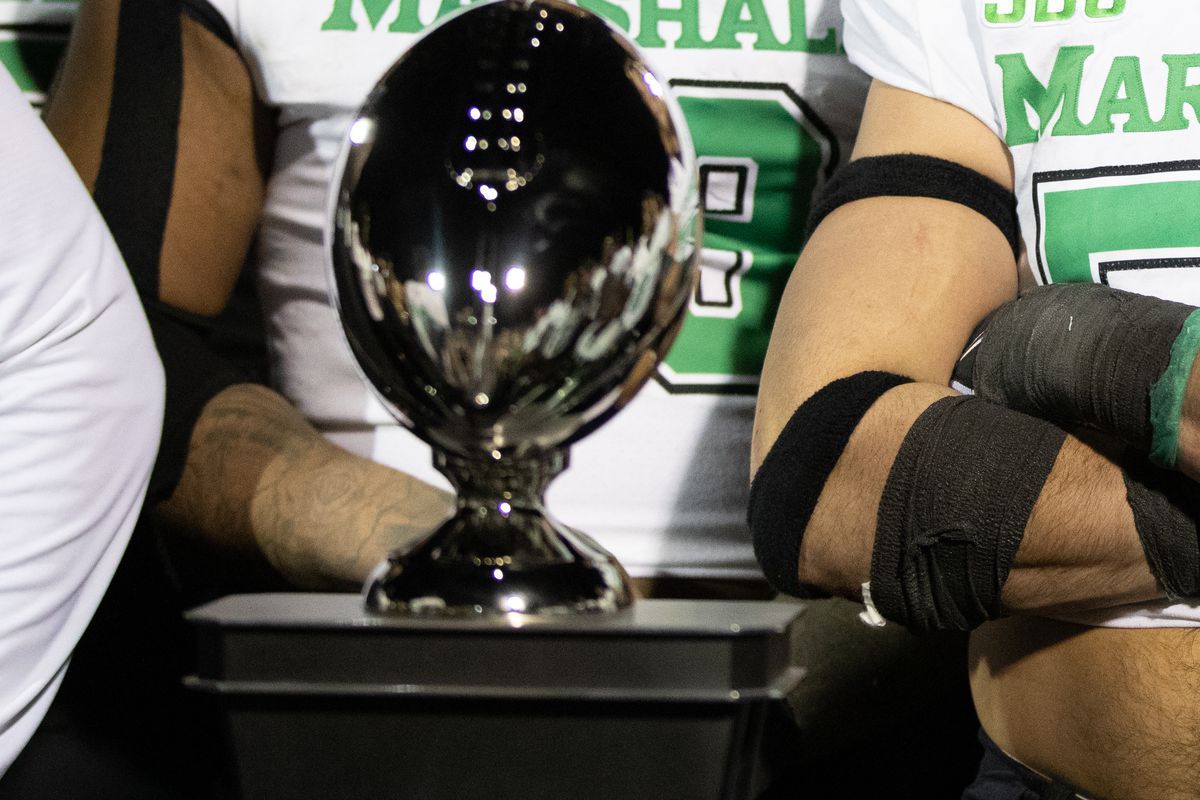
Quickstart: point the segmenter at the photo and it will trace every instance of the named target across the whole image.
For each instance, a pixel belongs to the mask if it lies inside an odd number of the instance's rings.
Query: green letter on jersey
[[[755,35],[754,50],[780,50],[785,48],[774,34],[762,0],[726,0],[716,34],[713,39],[706,43],[707,48],[740,49],[742,45],[737,38],[737,33],[751,33]]]
[[[1085,12],[1087,17],[1095,19],[1105,19],[1115,17],[1120,15],[1124,12],[1126,4],[1126,0],[1087,0]]]
[[[994,25],[1019,23],[1024,19],[1026,10],[1026,0],[1013,0],[1011,12],[1003,13],[999,11],[999,4],[994,2],[986,3],[984,10],[984,17],[986,22]]]
[[[1097,132],[1084,125],[1079,116],[1079,99],[1085,62],[1095,52],[1093,46],[1071,46],[1060,49],[1048,83],[1043,85],[1028,67],[1024,54],[1002,54],[995,58],[1003,73],[1004,104],[1007,126],[1006,140],[1010,147],[1034,143],[1049,130],[1056,112],[1062,110],[1053,129],[1054,136],[1084,135]],[[1036,129],[1030,122],[1029,109],[1037,115],[1038,125]]]
[[[837,31],[832,28],[828,29],[825,36],[819,40],[808,36],[806,0],[788,0],[789,21],[787,42],[781,42],[771,24],[771,18],[764,0],[726,0],[716,33],[712,40],[703,43],[704,47],[718,49],[741,49],[743,45],[736,34],[753,33],[754,37],[751,46],[756,50],[780,50],[818,54],[835,54],[838,50]],[[780,6],[777,2],[769,7],[778,14]],[[684,46],[677,42],[674,47],[679,48]]]
[[[658,29],[660,23],[666,21],[680,23],[682,30],[680,36],[674,43],[674,47],[678,49],[700,48],[706,44],[700,35],[699,18],[699,0],[681,0],[678,8],[665,8],[659,5],[662,0],[641,0],[640,9],[640,29],[636,39],[639,45],[649,48],[661,48],[666,46],[666,41],[661,38]]]
[[[1200,53],[1190,55],[1165,55],[1162,60],[1168,65],[1168,81],[1164,114],[1159,124],[1159,130],[1170,131],[1185,130],[1190,124],[1184,113],[1185,106],[1190,106],[1195,117],[1200,120],[1200,84],[1189,84],[1188,78],[1192,70],[1200,68]]]
[[[1158,129],[1150,115],[1141,72],[1140,59],[1132,55],[1115,58],[1099,100],[1095,117],[1088,129],[1089,133],[1110,133],[1115,130],[1114,115],[1129,115],[1122,131],[1128,133],[1154,131]]]
[[[1178,268],[1185,265],[1193,271],[1200,260],[1200,169],[1188,164],[1152,164],[1131,175],[1128,168],[1085,170],[1070,174],[1041,176],[1037,196],[1039,227],[1036,257],[1044,280],[1055,282],[1105,282],[1114,273],[1123,273],[1122,288],[1136,289],[1137,273],[1142,270],[1178,270],[1178,278],[1169,282],[1181,290],[1196,279]]]
[[[334,6],[329,16],[321,26],[322,31],[356,31],[357,27],[352,15],[352,7],[355,0],[334,0]],[[417,15],[417,0],[400,0],[397,17],[387,29],[391,32],[414,33],[420,31],[422,26]],[[358,0],[366,15],[372,29],[376,29],[384,15],[397,0]]]
[[[1076,0],[1061,0],[1063,7],[1060,11],[1051,11],[1049,7],[1049,0],[1037,0],[1034,18],[1036,22],[1053,22],[1069,20],[1074,16],[1076,9]]]

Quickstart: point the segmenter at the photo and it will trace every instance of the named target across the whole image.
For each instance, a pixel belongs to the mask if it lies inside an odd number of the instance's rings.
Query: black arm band
[[[809,236],[824,218],[841,206],[862,199],[885,196],[925,197],[958,203],[976,211],[994,224],[1008,241],[1015,257],[1019,256],[1021,247],[1015,195],[1000,184],[976,171],[955,162],[912,153],[862,158],[840,168],[826,186],[809,215],[808,230]]]
[[[1051,424],[975,398],[951,397],[934,402],[912,425],[893,464],[879,506],[869,594],[880,614],[917,632],[940,630],[969,630],[1002,614],[1001,594],[1030,515],[1066,438],[1065,432]]]
[[[798,566],[802,537],[826,482],[853,432],[872,405],[886,392],[912,379],[881,372],[865,372],[835,381],[817,392],[794,413],[761,465],[751,485],[748,516],[756,557],[771,585],[780,592],[801,597],[815,597],[823,594],[799,583]]]
[[[120,5],[111,102],[93,197],[123,256],[141,296],[151,298],[158,297],[160,255],[172,193],[177,156],[183,68],[181,13],[186,13],[231,47],[235,46],[233,34],[223,17],[205,0],[127,0]]]
[[[158,297],[158,270],[165,226],[173,188],[182,87],[182,50],[179,0],[127,0],[120,5],[112,95],[94,196],[142,297]]]

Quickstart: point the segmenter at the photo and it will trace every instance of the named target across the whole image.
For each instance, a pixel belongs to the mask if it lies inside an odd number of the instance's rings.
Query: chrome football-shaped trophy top
[[[546,485],[567,464],[567,447],[623,407],[653,372],[683,319],[694,283],[700,226],[695,160],[680,111],[630,42],[592,13],[556,0],[498,0],[456,14],[417,41],[378,83],[352,125],[336,205],[331,252],[336,297],[346,337],[363,372],[394,415],[432,446],[435,463],[457,490],[457,512],[429,537],[382,563],[365,588],[367,607],[379,611],[466,614],[539,614],[616,610],[632,602],[627,576],[614,558],[585,535],[557,522],[542,506]]]

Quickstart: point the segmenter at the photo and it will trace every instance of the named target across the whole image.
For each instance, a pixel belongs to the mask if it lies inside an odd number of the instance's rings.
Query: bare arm
[[[449,506],[445,494],[384,466],[352,456],[317,434],[300,414],[275,393],[260,386],[237,385],[214,397],[194,429],[183,478],[173,496],[160,509],[160,513],[191,541],[218,545],[221,553],[237,556],[234,568],[244,575],[256,565],[269,565],[272,570],[310,588],[336,587],[358,582],[392,549],[431,529],[446,516]]]
[[[927,406],[951,392],[946,387],[952,367],[973,327],[992,309],[1017,295],[1017,269],[1006,240],[993,225],[971,210],[952,203],[920,198],[875,198],[842,206],[821,224],[801,256],[782,301],[764,371],[756,422],[753,457],[755,471],[795,409],[829,381],[865,370],[887,370],[918,381],[887,393],[863,418],[825,486],[802,543],[799,567],[801,580],[853,597],[869,576],[876,512],[889,469],[910,426]],[[1156,597],[1160,594],[1142,553],[1118,468],[1101,453],[1069,437],[1034,509],[1003,595],[1006,607],[1019,612],[1070,606],[1101,606]],[[907,152],[932,155],[959,162],[1011,187],[1013,178],[1005,147],[982,123],[957,108],[877,83],[869,98],[855,157]]]
[[[233,385],[208,400],[193,428],[182,478],[160,510],[187,543],[231,570],[261,581],[272,571],[301,586],[324,587],[359,581],[387,551],[429,530],[450,507],[444,492],[330,445],[286,400],[259,385]],[[248,253],[262,208],[269,147],[270,114],[256,99],[250,77],[238,54],[198,23],[186,17],[182,20],[183,86],[174,180],[157,277],[158,301],[196,314],[212,315],[224,308]],[[89,187],[94,186],[99,169],[114,75],[119,0],[84,0],[61,77],[46,119]]]

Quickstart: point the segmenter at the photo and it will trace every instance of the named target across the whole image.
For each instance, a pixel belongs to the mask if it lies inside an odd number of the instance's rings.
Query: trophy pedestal
[[[692,800],[752,798],[763,787],[757,756],[768,705],[793,689],[803,672],[789,663],[791,635],[800,606],[785,603],[645,600],[617,613],[551,617],[515,615],[458,619],[377,615],[364,611],[358,595],[268,594],[225,597],[188,614],[199,638],[199,669],[188,685],[216,695],[226,711],[244,800],[295,798],[488,798],[521,800],[654,797]]]

